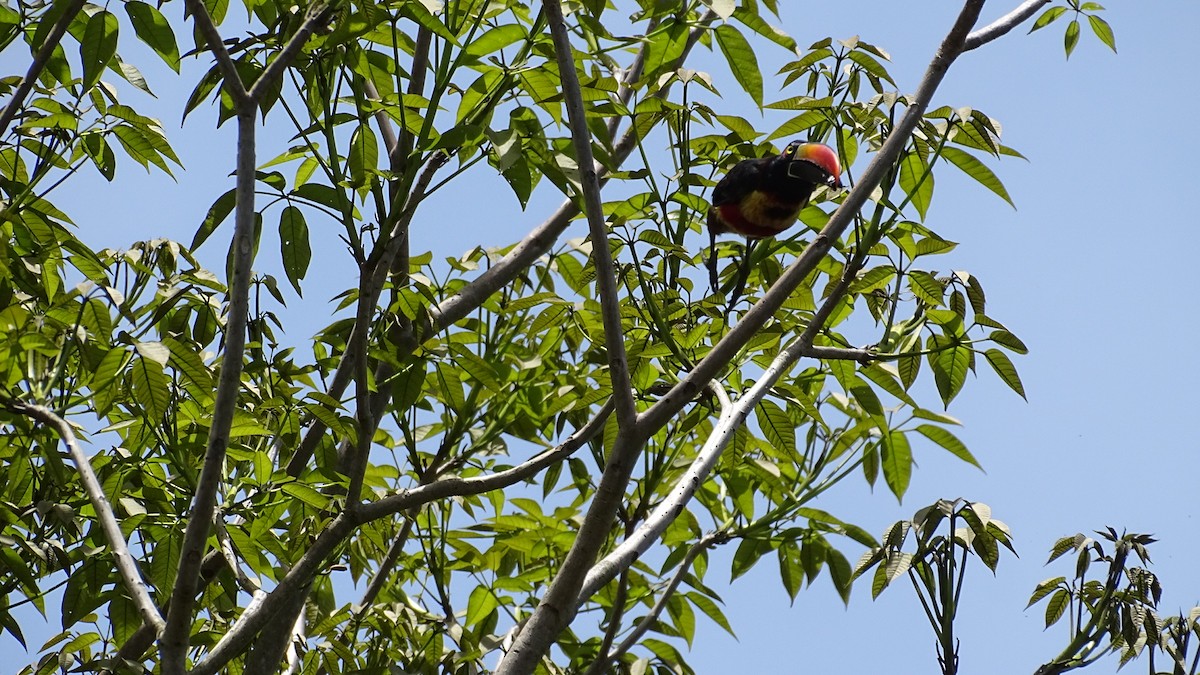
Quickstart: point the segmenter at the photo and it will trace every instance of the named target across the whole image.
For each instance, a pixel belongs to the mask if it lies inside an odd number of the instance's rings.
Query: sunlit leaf
[[[719,25],[715,32],[717,42],[735,78],[758,107],[763,107],[763,82],[757,59],[753,49],[741,32],[728,23]]]
[[[89,89],[96,84],[116,53],[118,40],[119,22],[115,15],[105,10],[101,10],[89,16],[83,38],[80,43],[80,55],[83,68],[83,89]]]

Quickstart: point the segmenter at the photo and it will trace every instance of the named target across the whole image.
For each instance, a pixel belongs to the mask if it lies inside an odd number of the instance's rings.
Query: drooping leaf
[[[283,266],[288,279],[297,293],[302,297],[301,281],[305,278],[312,256],[308,227],[302,211],[294,206],[287,206],[280,212],[279,233]]]
[[[130,19],[137,37],[154,51],[170,67],[178,74],[180,63],[180,56],[175,35],[167,19],[154,6],[138,0],[131,0],[125,3],[125,10]]]
[[[105,10],[100,10],[88,18],[83,37],[80,43],[80,55],[83,68],[83,86],[85,90],[95,86],[115,55],[118,41],[119,23],[115,15]]]
[[[1024,388],[1017,371],[1009,357],[1003,352],[997,349],[990,349],[984,352],[984,356],[997,374],[1011,389],[1023,398],[1027,399]]]
[[[753,48],[739,30],[729,24],[721,24],[715,31],[717,42],[735,78],[759,108],[763,106],[763,80]]]
[[[916,426],[915,430],[959,458],[977,467],[983,468],[963,442],[946,429],[932,425],[925,424]]]
[[[901,431],[891,430],[884,435],[881,450],[881,466],[886,484],[897,498],[901,499],[907,490],[911,479],[913,462],[910,445],[905,435]]]

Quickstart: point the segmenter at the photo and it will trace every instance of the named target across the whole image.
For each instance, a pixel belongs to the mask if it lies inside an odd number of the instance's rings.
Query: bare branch
[[[574,201],[568,198],[541,224],[535,228],[503,257],[456,293],[438,305],[429,308],[425,323],[407,345],[399,344],[400,358],[431,336],[451,326],[478,307],[488,298],[520,274],[540,256],[546,253],[580,212]],[[321,422],[315,420],[306,432],[301,444],[287,466],[288,475],[298,475],[310,459],[326,428]],[[331,396],[339,399],[349,384],[352,367],[348,361],[354,355],[346,354],[327,392]],[[639,138],[631,126],[616,144],[612,155],[614,164],[618,165],[624,162],[636,147]],[[684,51],[677,61],[685,59],[701,34],[717,16],[709,10],[690,34]],[[627,78],[640,74],[646,51],[644,46],[639,52]],[[596,166],[597,173],[604,181],[608,169]],[[395,231],[406,231],[408,220],[402,220]],[[406,207],[406,219],[412,218],[412,207]],[[656,96],[666,95],[670,87],[665,87]]]
[[[616,418],[620,429],[627,429],[635,423],[637,414],[631,389],[629,368],[626,356],[615,270],[608,242],[608,234],[600,193],[600,186],[591,148],[591,134],[587,127],[586,114],[570,42],[559,0],[545,0],[543,4],[551,32],[576,159],[579,167],[582,196],[592,244],[591,256],[596,270],[596,288],[600,301],[610,379],[616,404]]]
[[[723,542],[727,536],[723,533],[713,532],[706,535],[694,544],[688,551],[669,583],[648,614],[640,620],[633,630],[612,653],[605,660],[607,664],[617,660],[639,642],[648,630],[653,626],[684,578],[690,571],[691,565],[699,555],[713,546]]]
[[[974,31],[968,35],[962,48],[963,52],[973,50],[1006,34],[1029,18],[1042,7],[1050,3],[1050,0],[1027,0],[1012,11],[985,27]]]
[[[218,548],[243,591],[253,594],[261,590],[262,586],[258,579],[250,577],[241,567],[233,547],[232,541],[223,522],[219,516],[215,520],[215,531],[218,542]]]
[[[614,405],[611,399],[601,408],[593,419],[558,446],[510,469],[486,475],[467,478],[455,477],[442,479],[363,505],[359,511],[359,517],[365,522],[392,515],[403,510],[448,497],[480,494],[509,486],[535,475],[546,467],[571,455],[602,430],[608,416],[613,411]]]
[[[228,51],[219,32],[201,0],[187,0],[187,10],[194,18],[196,25],[207,42],[209,49],[213,54],[224,80],[224,85],[233,99],[235,107],[239,109],[251,100],[248,92],[238,73],[236,65]]]
[[[846,266],[842,277],[813,317],[804,333],[778,355],[750,389],[731,406],[726,406],[708,439],[691,465],[672,491],[637,530],[593,568],[582,586],[577,602],[580,606],[649,548],[684,508],[707,476],[740,425],[782,375],[802,356],[809,355],[824,358],[869,357],[867,350],[836,350],[824,347],[813,347],[812,342],[846,292],[863,263],[863,259],[856,259]],[[956,49],[978,12],[977,6],[971,14],[972,4],[982,5],[979,0],[971,0],[937,53],[919,89],[912,106],[851,194],[818,238],[833,242],[841,231],[829,231],[840,220],[843,229],[865,201],[865,196],[882,178],[883,170],[899,153],[949,65],[957,54]],[[814,242],[763,299],[713,351],[717,351],[749,318],[750,314],[760,310],[804,260],[813,255]],[[710,353],[676,389],[677,390],[712,358]],[[672,394],[668,394],[643,417],[643,422]],[[879,158],[890,152],[893,159],[882,162]],[[802,268],[798,281],[808,274],[809,269]],[[787,288],[780,301],[790,295],[792,288]],[[861,196],[856,205],[853,201],[856,194]],[[827,244],[819,255],[823,256],[828,250]]]
[[[443,497],[478,493],[508,486],[532,475],[554,461],[561,460],[579,448],[603,428],[605,420],[612,410],[612,403],[602,407],[596,417],[557,448],[517,467],[488,476],[468,479],[444,479],[378,502],[366,504],[354,511],[343,511],[323,528],[308,550],[272,591],[244,612],[235,624],[201,662],[195,665],[190,675],[209,675],[216,673],[246,648],[269,622],[282,615],[289,616],[286,611],[297,596],[306,594],[309,585],[329,555],[362,524]],[[379,506],[386,501],[388,508]]]
[[[55,23],[42,45],[38,49],[28,70],[0,115],[0,137],[4,136],[17,113],[45,67],[54,50],[60,43],[68,28],[85,4],[85,0],[72,0]]]
[[[317,4],[309,7],[307,11],[306,18],[275,59],[268,64],[248,92],[248,97],[257,104],[264,92],[278,80],[286,69],[294,60],[316,27],[326,24],[334,12],[331,4]]]
[[[222,477],[230,430],[240,390],[249,310],[249,290],[254,254],[255,206],[254,202],[256,107],[249,99],[237,111],[238,129],[235,226],[232,243],[234,260],[230,283],[224,351],[204,460],[182,545],[175,587],[172,592],[166,624],[160,643],[163,672],[167,675],[180,675],[184,672],[199,574],[214,513],[216,497]]]
[[[360,608],[356,615],[356,619],[360,619],[365,613],[369,611],[377,596],[389,579],[410,535],[415,522],[413,517],[406,517],[400,531],[394,538],[383,560],[371,580],[359,603]]]
[[[148,593],[146,584],[135,559],[130,553],[126,541],[102,487],[68,422],[44,406],[13,402],[8,406],[13,412],[29,417],[53,428],[66,447],[79,473],[82,486],[95,512],[105,539],[112,552],[115,564],[123,584],[141,615],[144,623],[153,627],[156,632],[162,632],[164,619]]]

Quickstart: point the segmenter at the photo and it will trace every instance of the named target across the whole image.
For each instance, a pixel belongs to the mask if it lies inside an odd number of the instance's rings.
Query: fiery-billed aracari
[[[834,150],[824,144],[793,141],[777,156],[743,160],[734,166],[716,185],[707,219],[710,242],[709,273],[714,294],[719,290],[716,254],[716,238],[718,234],[732,232],[746,237],[747,244],[736,288],[732,296],[736,299],[748,277],[750,255],[756,240],[774,236],[792,226],[818,184],[841,189],[839,161]]]

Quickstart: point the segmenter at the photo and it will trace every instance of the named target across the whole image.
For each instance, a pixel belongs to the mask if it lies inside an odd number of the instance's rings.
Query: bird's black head
[[[835,150],[821,143],[807,143],[793,140],[778,158],[785,162],[787,176],[794,179],[799,179],[814,185],[824,185],[839,190],[842,186],[840,179],[840,165]]]

